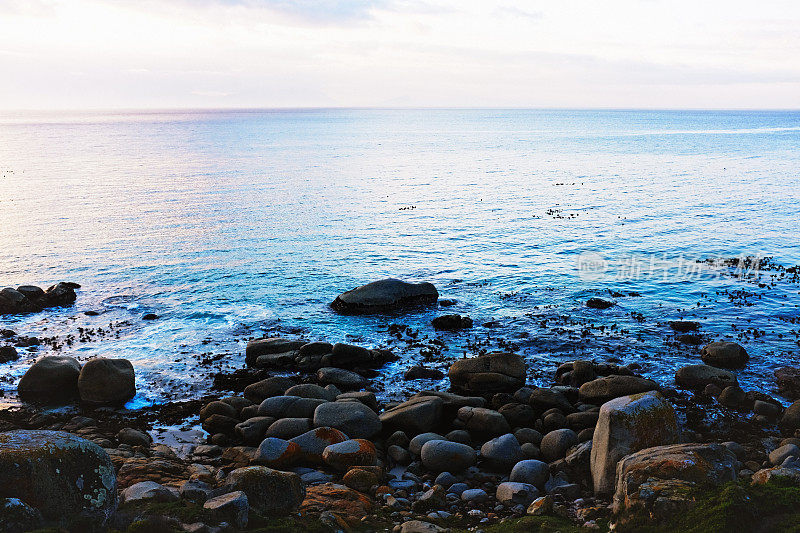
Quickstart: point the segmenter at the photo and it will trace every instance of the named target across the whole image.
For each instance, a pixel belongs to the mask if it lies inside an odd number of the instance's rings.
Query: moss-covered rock
[[[617,465],[616,491],[614,497],[614,512],[618,514],[644,514],[658,521],[690,508],[693,500],[691,495],[694,489],[718,485],[736,479],[736,456],[724,446],[717,444],[678,444],[648,448],[625,457]]]
[[[107,453],[94,443],[68,433],[52,431],[13,431],[0,434],[0,497],[18,498],[39,511],[47,524],[84,531],[91,531],[102,528],[117,506],[117,485],[112,462]]]

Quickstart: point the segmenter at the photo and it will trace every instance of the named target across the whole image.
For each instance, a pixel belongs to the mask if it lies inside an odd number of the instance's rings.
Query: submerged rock
[[[704,363],[713,366],[723,368],[739,368],[745,365],[749,358],[746,350],[740,345],[734,342],[722,341],[710,343],[703,348],[701,352],[701,357]]]
[[[101,530],[117,506],[117,485],[114,467],[108,454],[96,444],[71,434],[54,431],[20,431],[0,433],[0,498],[17,498],[39,511],[47,525],[83,531]]]
[[[591,470],[595,494],[611,494],[614,489],[617,462],[623,457],[637,451],[659,445],[673,444],[679,442],[680,434],[676,413],[671,404],[656,392],[649,392],[615,399],[602,405],[598,421],[594,431],[591,459]]]
[[[613,306],[614,304],[613,302],[595,297],[591,297],[593,298],[588,299],[586,303],[587,307],[595,309],[607,309]]]
[[[378,313],[394,310],[405,307],[437,303],[439,294],[434,285],[430,283],[409,283],[397,279],[389,278],[367,284],[341,294],[331,303],[331,307],[336,311],[343,314],[355,314]]]
[[[403,375],[403,380],[429,379],[438,380],[444,378],[444,373],[437,369],[425,367],[421,365],[414,365],[405,371]]]
[[[699,329],[700,325],[698,322],[690,321],[669,321],[669,326],[675,331],[682,333],[687,333],[691,331],[695,331]]]
[[[451,314],[449,315],[444,315],[434,318],[431,322],[435,330],[455,331],[463,329],[470,329],[473,325],[473,320],[467,316],[462,317],[460,314]]]

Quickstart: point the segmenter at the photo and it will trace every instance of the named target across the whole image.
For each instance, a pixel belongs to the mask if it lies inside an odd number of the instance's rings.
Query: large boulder
[[[320,404],[313,413],[313,424],[317,427],[332,427],[338,429],[353,438],[370,438],[381,430],[382,424],[377,414],[367,406],[357,401],[337,401]]]
[[[275,338],[268,338],[252,340],[247,344],[245,354],[245,361],[247,366],[254,366],[260,356],[296,352],[307,342],[301,341],[294,341],[277,337]]]
[[[18,385],[18,392],[21,398],[26,401],[47,402],[55,402],[69,400],[78,396],[78,381],[81,370],[79,362],[75,358],[60,356],[48,356],[42,358],[32,365],[23,376]]]
[[[486,393],[497,392],[513,392],[520,388],[525,383],[526,375],[525,363],[520,355],[508,353],[492,353],[476,357],[457,360],[449,369],[448,376],[454,389],[470,392]]]
[[[96,444],[69,433],[53,431],[13,431],[0,434],[0,498],[17,498],[40,512],[47,524],[77,531],[92,531],[101,530],[117,507],[117,484],[114,467],[108,454]]]
[[[78,388],[81,401],[95,405],[120,405],[124,403],[135,395],[135,377],[133,365],[126,359],[95,358],[86,362],[81,370],[78,382]]]
[[[292,512],[301,504],[306,494],[305,487],[299,475],[295,473],[275,470],[262,466],[251,466],[232,470],[226,479],[226,484],[235,490],[241,491],[246,494],[250,508],[258,514],[267,516],[274,515],[284,515]]]
[[[745,365],[749,357],[747,351],[740,345],[734,342],[724,341],[717,341],[709,344],[704,347],[701,352],[701,357],[703,362],[709,365],[722,368],[739,368]]]
[[[356,314],[379,313],[395,310],[399,308],[436,303],[439,295],[434,285],[430,283],[409,283],[397,279],[389,278],[367,284],[341,294],[331,303],[331,307],[336,311],[343,314]]]
[[[673,444],[679,442],[680,432],[675,409],[657,392],[648,392],[639,394],[617,398],[602,405],[597,425],[595,427],[591,457],[591,468],[594,490],[598,494],[611,494],[614,489],[617,462],[623,457],[637,451],[659,445]]]
[[[738,381],[735,375],[730,371],[703,364],[690,365],[680,368],[676,373],[675,378],[677,385],[686,389],[701,390],[710,384],[716,385],[722,389],[732,385],[738,385]]]
[[[654,447],[645,449],[625,457],[618,463],[616,471],[616,489],[613,504],[615,514],[626,511],[626,515],[641,515],[659,520],[671,517],[676,513],[683,512],[693,505],[692,493],[695,488],[714,486],[736,479],[737,460],[733,452],[723,445],[690,443]]]
[[[581,400],[585,402],[597,405],[609,400],[623,396],[651,391],[659,389],[658,385],[655,381],[637,376],[619,375],[612,375],[593,380],[585,383],[579,388],[579,395]]]
[[[441,398],[434,396],[419,396],[402,403],[380,414],[379,419],[383,425],[397,430],[401,430],[414,435],[435,430],[440,424],[442,417],[444,402]]]

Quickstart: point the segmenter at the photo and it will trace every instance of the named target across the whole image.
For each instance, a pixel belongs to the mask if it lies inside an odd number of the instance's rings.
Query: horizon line
[[[647,112],[665,111],[708,112],[800,112],[800,107],[794,108],[722,107],[718,108],[708,107],[635,107],[599,106],[595,107],[567,106],[275,106],[271,107],[251,106],[221,107],[116,107],[62,108],[24,108],[0,109],[0,114],[55,113],[93,113],[102,114],[139,113],[162,114],[168,113],[261,112],[343,111],[351,110],[356,111],[423,111],[470,110],[569,111],[614,111]]]

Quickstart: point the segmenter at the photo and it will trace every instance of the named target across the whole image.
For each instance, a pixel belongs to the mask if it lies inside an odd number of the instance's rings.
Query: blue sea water
[[[210,369],[242,367],[246,339],[266,333],[392,347],[402,360],[383,369],[377,388],[391,396],[406,387],[445,386],[447,382],[403,384],[399,377],[411,363],[427,359],[429,365],[446,369],[448,360],[481,349],[510,348],[527,356],[533,381],[549,382],[558,363],[578,357],[639,364],[644,372],[668,384],[677,366],[699,362],[699,347],[676,342],[667,320],[698,320],[706,340],[730,338],[746,346],[752,361],[739,375],[744,385],[774,392],[773,368],[799,364],[800,285],[793,279],[771,280],[778,272],[762,271],[762,287],[725,266],[696,263],[709,257],[768,256],[786,267],[800,262],[800,111],[388,110],[294,110],[100,113],[6,113],[0,117],[0,286],[74,281],[83,285],[74,307],[19,317],[0,317],[0,327],[39,337],[59,337],[63,352],[84,359],[98,355],[130,358],[136,366],[140,403],[200,395],[208,388]],[[327,306],[341,291],[388,276],[433,282],[456,306],[390,316],[339,317]],[[23,353],[19,361],[0,365],[1,388],[11,391],[27,365],[54,349],[44,345]],[[442,355],[430,355],[428,347],[396,341],[386,327],[400,322],[445,345]],[[460,334],[434,332],[430,319],[450,312],[471,315],[477,326]],[[604,312],[584,307],[591,295],[611,299],[617,304]],[[160,315],[157,321],[141,321],[147,311]],[[97,333],[82,342],[79,328]]]

